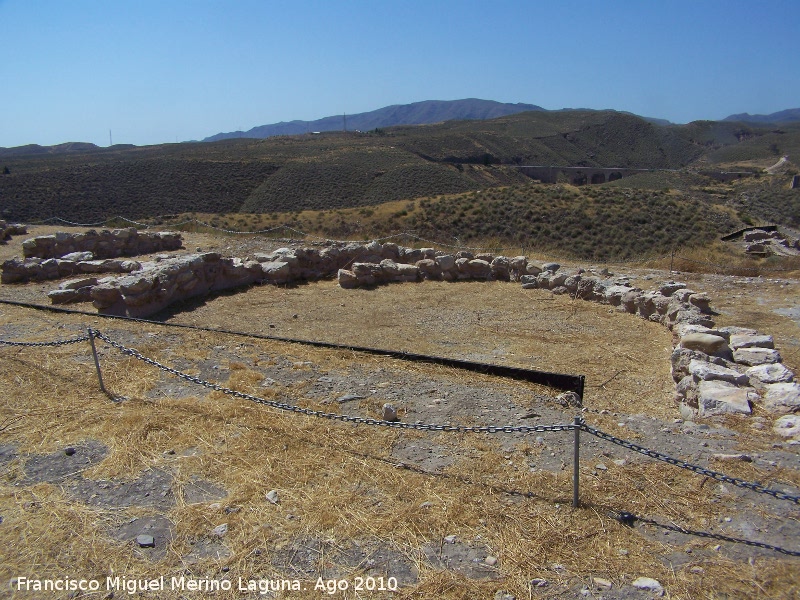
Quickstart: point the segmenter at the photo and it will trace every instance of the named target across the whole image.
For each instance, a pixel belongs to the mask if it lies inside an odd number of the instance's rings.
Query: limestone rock
[[[685,288],[688,286],[684,283],[682,283],[671,281],[662,284],[659,289],[659,293],[664,296],[669,296],[673,295],[677,291]]]
[[[710,312],[710,299],[708,295],[704,293],[697,293],[689,296],[688,300],[690,304],[694,306],[699,310],[704,313]]]
[[[768,335],[736,334],[730,335],[730,347],[735,350],[742,348],[763,348],[774,349],[774,341],[772,336]]]
[[[391,404],[387,403],[383,405],[382,412],[382,420],[387,421],[395,422],[399,420],[396,408]]]
[[[717,353],[727,347],[727,341],[722,337],[706,333],[690,333],[681,338],[680,343],[680,347],[692,350],[703,352],[710,355]]]
[[[536,276],[540,274],[543,270],[542,266],[536,264],[531,262],[528,262],[525,268],[525,274]]]
[[[690,333],[704,333],[721,337],[729,341],[730,334],[725,332],[718,328],[711,328],[701,325],[686,323],[679,323],[672,329],[680,338]]]
[[[783,437],[789,437],[800,438],[800,415],[793,414],[780,417],[773,423],[773,431]]]
[[[560,269],[561,265],[559,263],[551,262],[547,262],[549,263],[544,263],[541,267],[542,271],[544,271],[554,273]]]
[[[796,383],[774,383],[765,385],[766,392],[763,399],[763,407],[771,412],[779,414],[783,413],[796,412],[800,410],[800,384]]]
[[[451,255],[441,255],[436,258],[436,261],[442,271],[450,271],[455,269],[455,257]]]
[[[98,284],[98,281],[96,277],[84,277],[82,278],[74,279],[62,282],[59,286],[59,290],[76,290],[82,288],[94,286]]]
[[[337,275],[338,284],[343,288],[348,289],[352,289],[358,286],[358,280],[356,276],[352,271],[344,269],[339,269]]]
[[[633,581],[631,585],[636,588],[650,592],[658,596],[662,596],[664,592],[662,585],[657,580],[647,577],[639,577]]]
[[[86,261],[90,261],[95,258],[94,254],[90,251],[80,251],[66,254],[61,257],[64,260],[75,262]]]
[[[746,365],[753,366],[765,364],[769,364],[781,362],[780,354],[775,349],[761,348],[741,348],[733,352],[733,358],[735,362]]]
[[[745,373],[751,380],[762,384],[779,383],[787,383],[792,381],[794,377],[794,373],[790,370],[780,363],[773,363],[754,366],[747,369]]]
[[[751,408],[750,403],[758,399],[758,395],[753,388],[745,387],[739,387],[723,381],[700,381],[698,388],[698,407],[700,416],[710,416],[722,414],[751,414]]]
[[[732,369],[722,366],[712,364],[703,360],[692,359],[689,364],[688,371],[696,380],[710,381],[715,380],[724,381],[738,385],[746,385],[750,382],[748,376]]]
[[[490,263],[484,260],[474,259],[467,262],[467,271],[473,278],[488,279],[491,275],[491,267]]]

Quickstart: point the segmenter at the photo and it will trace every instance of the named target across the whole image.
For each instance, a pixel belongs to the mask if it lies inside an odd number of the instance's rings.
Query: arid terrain
[[[167,579],[165,588],[143,593],[146,598],[205,598],[204,593],[170,588],[171,578],[232,585],[211,598],[653,598],[796,598],[800,587],[799,505],[701,476],[581,433],[580,508],[571,508],[573,432],[462,433],[386,428],[319,418],[264,406],[180,379],[97,340],[103,379],[111,397],[100,390],[88,341],[59,347],[0,347],[0,527],[2,595],[17,598],[126,597],[122,588],[109,595],[106,578]],[[329,413],[380,418],[385,402],[394,405],[404,423],[473,425],[566,425],[580,414],[590,426],[678,458],[796,496],[800,494],[800,446],[773,432],[774,416],[756,407],[753,415],[689,419],[677,409],[670,368],[673,334],[662,326],[597,304],[505,282],[422,282],[345,291],[332,280],[294,286],[258,286],[186,303],[149,324],[0,304],[0,340],[49,341],[83,335],[89,327],[172,368],[253,396]],[[800,272],[778,271],[757,277],[671,272],[662,263],[580,264],[627,276],[643,290],[673,278],[711,296],[716,324],[750,327],[772,336],[786,366],[800,374]],[[564,405],[556,389],[446,367],[174,325],[184,325],[404,351],[587,376],[583,411]],[[183,253],[197,248],[243,257],[290,243],[260,237],[186,233]],[[77,594],[19,591],[18,579],[84,579],[100,580],[102,592]],[[48,305],[47,294],[58,282],[0,285],[0,299]],[[299,580],[302,591],[259,592],[258,581]],[[397,581],[397,590],[355,590],[358,577]],[[0,248],[0,261],[21,254],[21,235]],[[348,590],[319,589],[320,580],[349,582]],[[642,577],[657,580],[661,588],[641,589]],[[64,229],[35,226],[32,236]],[[72,306],[94,313],[89,303]]]

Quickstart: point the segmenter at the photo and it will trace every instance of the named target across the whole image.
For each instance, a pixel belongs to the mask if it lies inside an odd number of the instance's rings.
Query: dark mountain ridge
[[[485,120],[530,111],[544,111],[542,107],[536,105],[520,103],[513,104],[472,98],[460,100],[447,101],[431,100],[402,105],[392,105],[372,111],[350,115],[336,115],[310,121],[296,120],[254,127],[245,132],[241,131],[221,133],[205,138],[205,142],[236,138],[264,138],[281,135],[296,135],[317,132],[355,130],[366,131],[400,125],[411,125],[430,124],[453,120]]]
[[[772,123],[784,123],[800,121],[800,108],[793,108],[765,115],[752,115],[748,113],[743,113],[731,115],[723,119],[723,121],[732,121],[763,124]]]

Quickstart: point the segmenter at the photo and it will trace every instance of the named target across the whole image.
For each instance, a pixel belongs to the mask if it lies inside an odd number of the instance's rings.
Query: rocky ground
[[[508,598],[794,597],[800,585],[798,505],[693,474],[583,433],[581,439],[581,509],[571,509],[572,432],[485,435],[385,430],[282,413],[202,388],[99,344],[106,384],[117,398],[100,394],[87,343],[52,349],[1,348],[0,382],[8,392],[0,417],[0,541],[18,549],[0,569],[0,577],[70,577],[188,575],[216,580],[263,580],[277,575],[304,580],[309,590],[272,594],[277,597],[325,597],[313,587],[318,577],[349,579],[352,588],[337,597]],[[163,316],[163,325],[142,325],[79,315],[56,315],[0,304],[0,340],[52,340],[81,334],[87,325],[170,366],[247,393],[333,413],[379,418],[384,403],[395,405],[403,422],[511,425],[566,424],[576,415],[555,390],[500,378],[344,351],[172,327],[182,324],[409,351],[587,375],[584,419],[592,426],[672,456],[800,496],[799,446],[771,430],[775,416],[758,410],[751,416],[688,420],[672,401],[674,386],[668,369],[673,337],[663,327],[592,304],[500,282],[398,284],[371,290],[344,290],[326,281],[294,287],[257,287],[187,304]],[[647,290],[672,277],[710,295],[717,324],[751,327],[773,336],[786,366],[800,373],[800,282],[792,272],[765,279],[670,273],[625,265],[601,265]],[[238,256],[275,249],[286,241],[188,234],[184,246]],[[0,298],[44,304],[53,282],[0,286]],[[397,578],[400,591],[356,594],[352,587],[356,575]],[[0,248],[0,259],[12,256],[21,239]],[[223,597],[265,597],[256,591],[235,591]]]

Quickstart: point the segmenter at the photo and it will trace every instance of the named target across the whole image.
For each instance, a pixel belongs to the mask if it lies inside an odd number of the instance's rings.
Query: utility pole
[[[112,137],[111,129],[109,129],[109,146],[113,146]]]
[[[346,113],[343,114],[344,131],[345,133],[347,132],[346,119]]]

